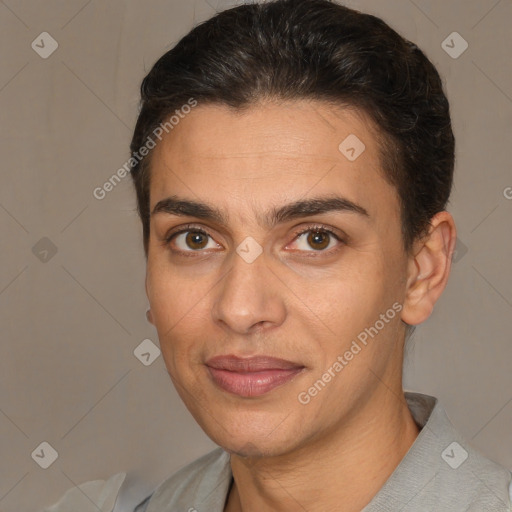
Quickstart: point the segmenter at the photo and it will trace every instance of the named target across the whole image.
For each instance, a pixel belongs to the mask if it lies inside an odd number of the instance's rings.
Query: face
[[[257,105],[239,114],[224,106],[198,105],[157,145],[152,156],[150,198],[151,219],[146,288],[165,363],[181,398],[205,432],[226,450],[241,453],[253,451],[276,455],[292,451],[343,426],[380,391],[379,375],[400,387],[404,330],[399,314],[405,294],[407,260],[401,238],[399,202],[395,189],[383,178],[375,129],[362,113],[317,102],[294,101],[288,103]]]

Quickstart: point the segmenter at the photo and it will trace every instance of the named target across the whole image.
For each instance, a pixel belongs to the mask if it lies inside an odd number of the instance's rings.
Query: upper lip
[[[269,370],[286,370],[303,368],[304,366],[287,360],[263,355],[248,357],[240,357],[233,355],[221,355],[209,359],[205,364],[211,368],[237,372],[255,372]]]

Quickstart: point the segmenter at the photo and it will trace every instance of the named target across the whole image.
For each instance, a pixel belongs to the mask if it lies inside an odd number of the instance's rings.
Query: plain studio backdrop
[[[145,269],[140,227],[129,175],[99,200],[94,194],[129,158],[128,147],[138,110],[140,81],[156,60],[196,24],[231,4],[217,0],[155,0],[151,2],[83,0],[3,0],[0,4],[0,137],[2,152],[0,200],[1,255],[0,276],[0,511],[5,512],[31,512],[54,502],[73,485],[126,471],[129,492],[124,498],[127,509],[177,469],[214,447],[180,402],[160,357],[139,356],[158,343],[155,328],[146,322]],[[407,348],[405,389],[435,395],[441,400],[454,424],[475,447],[502,465],[512,468],[512,271],[512,77],[510,65],[512,2],[500,0],[353,0],[345,4],[380,17],[423,49],[442,74],[450,101],[457,144],[455,184],[449,209],[456,219],[459,240],[449,285],[428,321],[418,327]],[[45,470],[36,455],[46,448],[45,456],[56,460]]]

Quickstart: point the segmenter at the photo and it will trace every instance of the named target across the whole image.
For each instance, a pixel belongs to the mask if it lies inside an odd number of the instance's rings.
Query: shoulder
[[[450,471],[451,483],[455,485],[458,484],[465,487],[468,495],[473,495],[472,507],[479,506],[481,510],[488,510],[508,512],[512,511],[512,472],[508,469],[488,458],[468,443],[466,444],[467,456],[467,464],[463,464],[457,469],[462,470],[458,479],[456,476],[458,471]],[[445,457],[453,453],[446,450]]]
[[[511,506],[510,489],[512,477],[510,470],[486,457],[471,445],[452,424],[441,404],[435,397],[414,393],[406,393],[406,399],[413,418],[421,429],[418,436],[401,462],[364,512],[375,512],[383,510],[429,510],[459,512],[473,510],[477,511],[512,512]]]
[[[430,443],[425,443],[425,447],[431,449],[436,456],[432,459],[426,457],[422,459],[434,474],[431,488],[436,496],[436,503],[443,503],[446,509],[455,510],[491,510],[497,512],[511,512],[511,496],[512,474],[510,470],[487,457],[471,444],[453,425],[438,400],[434,398],[435,404],[426,424],[425,438],[431,437]],[[468,509],[463,507],[472,507]]]
[[[194,504],[208,504],[214,507],[218,503],[223,506],[231,480],[231,470],[229,462],[230,458],[229,454],[220,447],[195,460],[172,475],[158,486],[153,493],[149,496],[136,507],[134,512],[150,512],[154,511],[163,512],[174,510],[185,510],[194,509]]]
[[[498,512],[511,512],[511,506],[510,490],[512,483],[512,473],[509,469],[490,459],[474,446],[447,420],[443,426],[443,422],[433,423],[434,433],[438,436],[440,443],[439,447],[441,451],[438,463],[441,469],[438,473],[439,487],[443,489],[454,501],[459,503],[465,499],[473,507],[479,506],[478,510],[492,510]],[[460,498],[461,491],[465,498]]]

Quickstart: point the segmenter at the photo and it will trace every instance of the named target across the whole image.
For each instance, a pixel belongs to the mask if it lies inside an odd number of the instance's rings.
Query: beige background
[[[132,353],[145,337],[157,342],[155,330],[145,321],[144,259],[131,182],[128,177],[101,201],[93,198],[93,189],[103,184],[127,159],[129,141],[136,117],[140,81],[156,59],[194,25],[229,4],[218,0],[194,1],[6,0],[0,2],[0,138],[2,150],[0,201],[1,254],[0,277],[0,512],[34,511],[53,502],[75,484],[127,471],[122,505],[125,511],[176,469],[214,447],[179,401],[160,357],[146,367]],[[512,182],[512,79],[510,66],[512,5],[511,0],[360,0],[345,3],[379,16],[426,51],[446,80],[458,145],[455,186],[450,207],[459,228],[459,247],[449,286],[430,319],[418,329],[409,346],[405,372],[407,388],[439,396],[453,422],[474,445],[496,461],[512,468],[512,329],[512,241]],[[441,42],[455,30],[469,43],[469,48],[455,60],[441,48]],[[40,57],[30,45],[45,30],[58,42],[58,48],[47,60]],[[44,471],[30,455],[45,440],[58,452],[58,459]]]

